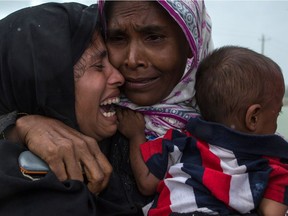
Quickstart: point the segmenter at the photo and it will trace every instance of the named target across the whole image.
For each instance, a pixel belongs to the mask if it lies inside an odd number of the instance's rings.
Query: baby
[[[146,195],[156,194],[153,201],[142,209],[146,215],[175,215],[182,213],[192,213],[196,215],[215,215],[242,214],[254,212],[257,208],[260,215],[285,215],[288,203],[288,165],[283,162],[288,159],[288,142],[274,133],[277,128],[277,118],[281,110],[285,88],[283,76],[280,67],[273,61],[267,57],[246,48],[233,46],[228,46],[217,49],[201,62],[196,75],[196,98],[202,117],[190,118],[185,131],[170,130],[162,137],[147,142],[144,133],[144,126],[145,122],[141,114],[130,110],[118,111],[119,129],[129,140],[131,165],[140,191]]]

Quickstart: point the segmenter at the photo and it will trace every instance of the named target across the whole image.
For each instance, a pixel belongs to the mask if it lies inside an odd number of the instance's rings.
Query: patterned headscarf
[[[139,106],[130,102],[127,98],[123,97],[120,104],[125,107],[127,107],[140,112],[144,115],[146,123],[146,132],[147,138],[163,135],[169,128],[180,129],[184,128],[189,118],[199,114],[194,96],[195,92],[194,88],[196,71],[200,61],[213,49],[213,43],[211,37],[211,21],[209,16],[206,11],[204,1],[196,0],[158,0],[158,3],[166,10],[182,29],[186,37],[192,51],[193,57],[187,60],[185,71],[180,81],[174,88],[168,97],[167,97],[159,103],[151,106]],[[99,8],[103,8],[103,1],[99,1]]]

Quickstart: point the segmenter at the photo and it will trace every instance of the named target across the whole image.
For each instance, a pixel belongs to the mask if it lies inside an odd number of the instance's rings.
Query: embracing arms
[[[96,140],[85,135],[57,120],[37,115],[27,115],[17,119],[7,116],[10,120],[1,115],[1,123],[6,122],[7,125],[13,125],[13,118],[15,126],[6,133],[5,134],[8,139],[16,141],[17,139],[26,145],[30,151],[34,153],[44,160],[60,181],[70,179],[83,181],[82,167],[83,167],[88,181],[88,187],[91,192],[98,193],[104,189],[108,183],[112,170],[112,168],[105,156],[101,151]]]

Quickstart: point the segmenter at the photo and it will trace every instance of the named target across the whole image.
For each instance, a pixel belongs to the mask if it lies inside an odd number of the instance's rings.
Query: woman
[[[212,48],[210,19],[206,12],[204,3],[199,1],[165,1],[113,2],[105,3],[100,1],[100,6],[103,17],[107,15],[107,45],[109,52],[109,57],[114,66],[124,75],[127,84],[122,88],[127,98],[121,105],[140,111],[146,115],[147,136],[156,136],[164,132],[166,128],[176,125],[178,129],[183,127],[190,116],[197,114],[193,91],[194,87],[196,69],[201,59],[206,56]],[[149,197],[142,197],[137,189],[129,163],[129,146],[125,137],[118,133],[106,144],[105,152],[112,166],[113,170],[108,187],[97,197],[96,208],[100,215],[142,215],[141,207],[149,201]],[[36,115],[33,120],[31,116],[24,116],[17,120],[16,130],[26,135],[25,140],[29,148],[35,152],[39,143],[35,141],[41,136],[31,134],[32,128],[36,128],[44,134],[47,128],[41,130],[43,123],[55,131],[65,130],[54,122]],[[53,148],[58,139],[67,136],[71,137],[76,148],[82,146],[73,137],[74,131],[66,128],[65,135],[59,133],[49,137],[42,137],[42,143]],[[42,150],[37,153],[44,159],[52,156],[47,151]],[[124,15],[131,10],[133,15],[126,19]],[[71,165],[67,161],[66,168]],[[121,11],[126,12],[121,17]],[[57,156],[62,159],[62,154]],[[151,22],[155,25],[147,25]],[[71,173],[67,169],[65,173]],[[136,25],[140,29],[134,28]]]
[[[111,104],[118,102],[120,92],[118,87],[122,85],[124,80],[120,73],[110,64],[106,48],[100,33],[97,21],[97,7],[93,5],[89,7],[75,3],[58,4],[54,3],[47,3],[39,6],[23,9],[8,16],[0,21],[0,66],[1,88],[0,105],[1,113],[10,112],[16,110],[20,113],[39,114],[55,118],[76,130],[74,132],[74,139],[85,140],[89,145],[90,150],[93,156],[80,161],[72,161],[75,167],[84,167],[89,189],[91,192],[98,193],[107,185],[112,169],[106,158],[99,149],[96,141],[100,141],[114,134],[117,128],[115,112]],[[82,173],[75,174],[67,177],[71,180],[60,182],[52,172],[38,180],[25,175],[20,172],[17,160],[20,153],[27,148],[18,143],[1,140],[0,147],[0,185],[1,189],[0,200],[0,215],[95,215],[94,197],[82,182],[83,178]],[[60,169],[65,169],[64,160],[71,160],[65,157],[62,161],[51,158],[49,162],[50,167],[60,165],[59,172],[65,173]],[[69,144],[63,139],[57,141],[63,145],[57,149],[57,153],[65,155],[69,150]],[[87,167],[87,164],[91,164],[99,175],[95,176]],[[66,175],[57,177],[61,180],[67,179]],[[51,153],[51,149],[45,149]],[[90,184],[94,181],[98,184]]]

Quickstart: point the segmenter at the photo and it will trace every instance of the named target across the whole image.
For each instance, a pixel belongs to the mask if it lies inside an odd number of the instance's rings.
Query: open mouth
[[[120,102],[120,98],[118,97],[114,97],[116,98],[111,98],[107,99],[100,104],[100,109],[102,113],[105,117],[111,117],[115,115],[115,113],[116,115],[115,104],[117,104]]]

